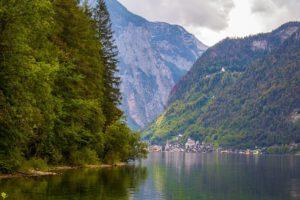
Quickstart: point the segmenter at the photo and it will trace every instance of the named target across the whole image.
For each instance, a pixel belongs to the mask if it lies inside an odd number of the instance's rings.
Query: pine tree
[[[63,157],[68,161],[74,162],[74,155],[88,148],[96,151],[100,155],[102,141],[101,137],[103,130],[105,118],[102,111],[103,93],[103,64],[99,53],[101,50],[101,46],[94,28],[94,22],[87,14],[85,9],[78,6],[74,0],[56,0],[54,6],[56,15],[55,18],[57,25],[57,32],[53,40],[59,49],[61,53],[58,59],[61,66],[57,76],[56,83],[55,94],[61,101],[61,110],[59,111],[55,128],[58,148],[61,152]]]
[[[97,4],[94,11],[94,18],[96,22],[96,27],[97,25],[99,39],[102,45],[102,50],[100,54],[104,63],[105,68],[104,73],[104,91],[105,97],[103,110],[106,117],[106,127],[113,123],[121,117],[123,113],[119,110],[117,106],[121,103],[121,96],[119,88],[120,82],[120,78],[115,75],[118,73],[118,67],[117,69],[118,61],[117,57],[118,53],[117,46],[115,45],[115,41],[113,37],[112,25],[108,11],[104,0],[98,0]]]
[[[143,144],[139,142],[139,135],[133,133],[124,123],[120,123],[121,112],[117,106],[120,101],[119,84],[119,78],[114,76],[117,71],[116,48],[113,44],[111,25],[108,19],[106,32],[100,37],[100,31],[86,3],[82,6],[75,0],[13,0],[0,0],[0,172],[12,172],[18,170],[20,166],[37,160],[51,164],[63,163],[68,164],[97,164],[100,160],[109,162],[117,160],[125,161],[132,158],[140,157],[144,149]],[[103,42],[105,37],[110,43]]]
[[[28,157],[35,156],[46,156],[43,152],[47,148],[46,141],[52,133],[55,103],[51,93],[52,92],[53,76],[57,66],[56,61],[53,56],[54,49],[48,38],[52,31],[53,19],[52,17],[53,13],[51,2],[47,0],[42,1],[36,0],[26,1],[18,0],[14,1],[6,0],[0,1],[0,49],[1,47],[0,56],[0,171],[4,169],[8,170],[17,167],[22,156]]]

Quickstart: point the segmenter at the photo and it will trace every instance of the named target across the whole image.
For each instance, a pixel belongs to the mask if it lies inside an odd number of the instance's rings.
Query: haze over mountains
[[[173,89],[165,111],[144,133],[145,138],[155,143],[163,143],[174,138],[182,133],[185,139],[189,137],[202,141],[211,142],[220,146],[241,147],[268,146],[277,144],[300,143],[300,22],[290,22],[269,33],[261,34],[238,39],[225,39],[207,50],[197,61],[192,68],[176,85]]]
[[[197,59],[207,48],[204,44],[199,41],[182,27],[159,22],[150,22],[145,19],[130,12],[116,0],[107,0],[107,6],[110,13],[115,37],[119,52],[119,64],[120,76],[122,81],[121,90],[123,97],[121,108],[125,111],[129,125],[135,129],[143,128],[155,119],[164,109],[167,102],[168,96],[172,88],[176,83],[190,68]]]

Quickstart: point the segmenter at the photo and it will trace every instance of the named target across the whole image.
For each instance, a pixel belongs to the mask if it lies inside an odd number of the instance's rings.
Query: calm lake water
[[[108,169],[86,169],[66,171],[63,175],[49,177],[27,178],[19,178],[7,180],[0,180],[0,192],[4,191],[10,195],[8,199],[27,200],[35,200],[39,199],[54,200],[125,200],[129,199],[144,200],[192,200],[300,200],[300,156],[256,156],[234,155],[208,154],[176,153],[152,153],[146,160],[131,166]]]

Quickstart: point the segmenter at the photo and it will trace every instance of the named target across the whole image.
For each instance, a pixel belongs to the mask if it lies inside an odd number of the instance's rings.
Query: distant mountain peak
[[[110,13],[115,37],[119,52],[119,64],[120,76],[122,80],[121,89],[123,96],[123,100],[121,108],[125,111],[128,121],[132,128],[142,128],[152,121],[163,111],[166,104],[169,93],[178,80],[187,72],[196,60],[207,48],[204,44],[198,41],[196,37],[186,31],[183,27],[162,22],[151,22],[140,16],[136,15],[131,12],[116,0],[106,0],[108,9]]]
[[[110,13],[111,20],[113,21],[115,25],[120,25],[124,26],[129,24],[127,23],[132,23],[136,25],[140,25],[144,23],[147,23],[147,20],[144,18],[131,12],[124,6],[119,2],[116,0],[106,0],[106,4],[108,9]]]
[[[280,37],[282,41],[283,41],[289,38],[290,37],[300,29],[300,22],[290,22],[286,23],[281,26],[273,31],[274,34]]]

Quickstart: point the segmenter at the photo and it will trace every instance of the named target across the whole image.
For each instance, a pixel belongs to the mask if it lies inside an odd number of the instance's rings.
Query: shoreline
[[[37,170],[32,169],[25,172],[21,172],[21,171],[9,174],[1,174],[0,172],[0,180],[6,179],[17,178],[30,178],[34,177],[51,176],[55,176],[63,174],[63,172],[67,170],[80,169],[93,169],[110,168],[127,166],[129,164],[127,163],[119,163],[115,164],[104,164],[94,165],[74,166],[58,166],[50,167],[49,170],[45,171]]]

